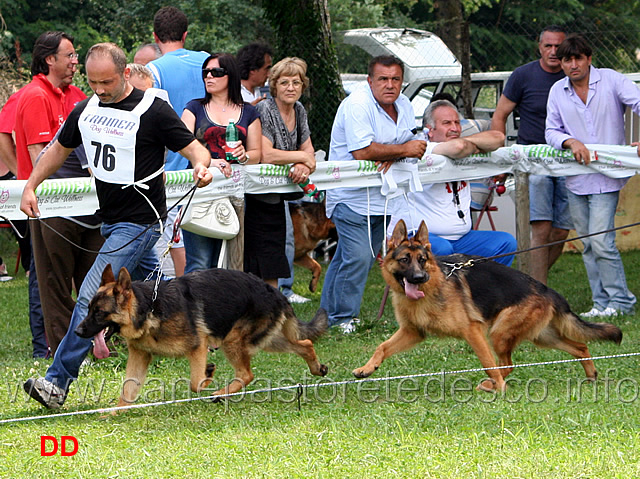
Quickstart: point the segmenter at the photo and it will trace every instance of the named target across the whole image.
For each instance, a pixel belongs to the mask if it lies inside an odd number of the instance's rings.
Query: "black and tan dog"
[[[511,352],[524,340],[529,340],[537,346],[565,351],[577,358],[591,358],[586,342],[592,340],[608,340],[620,343],[622,336],[620,329],[613,324],[585,322],[572,312],[567,302],[560,294],[521,272],[498,263],[460,254],[438,257],[432,255],[426,224],[422,222],[415,237],[408,240],[405,223],[401,219],[395,227],[382,267],[383,277],[391,289],[394,308],[399,330],[389,339],[380,345],[366,365],[353,371],[356,377],[368,377],[391,355],[411,348],[422,341],[428,333],[464,339],[472,347],[484,368],[496,368],[495,352],[500,366],[512,366]],[[505,378],[513,368],[487,370],[488,378],[477,387],[480,391],[504,391],[506,387]],[[580,361],[589,379],[596,379],[597,373],[592,360]],[[458,266],[474,259],[475,263],[458,269]]]
[[[152,355],[185,356],[190,360],[190,386],[192,391],[200,392],[210,384],[216,366],[206,363],[209,344],[218,346],[235,370],[235,379],[227,386],[212,394],[217,395],[237,392],[253,380],[250,359],[259,350],[296,353],[306,361],[312,374],[322,376],[327,375],[328,368],[318,361],[312,342],[327,330],[327,313],[321,309],[310,323],[300,322],[284,295],[255,276],[241,272],[222,269],[213,269],[194,272],[172,280],[160,282],[155,302],[153,298],[154,282],[132,281],[127,269],[122,267],[116,280],[109,264],[103,272],[101,285],[89,306],[88,317],[75,329],[78,335],[85,338],[97,336],[107,328],[109,334],[116,332],[126,339],[129,352],[125,381],[119,405],[126,405],[132,403],[144,381]]]

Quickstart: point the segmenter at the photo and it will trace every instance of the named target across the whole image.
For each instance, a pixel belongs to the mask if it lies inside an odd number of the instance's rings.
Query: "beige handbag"
[[[239,220],[235,211],[229,199],[225,197],[195,204],[191,202],[182,216],[181,226],[184,230],[204,236],[214,238],[218,238],[227,240],[233,238],[238,234],[240,227]]]

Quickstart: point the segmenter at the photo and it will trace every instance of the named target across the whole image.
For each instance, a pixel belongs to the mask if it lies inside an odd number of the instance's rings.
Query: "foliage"
[[[304,102],[307,110],[315,148],[328,151],[333,117],[328,118],[326,111],[336,111],[343,95],[335,51],[331,39],[331,34],[324,2],[319,0],[272,0],[265,11],[266,17],[274,28],[276,57],[295,56],[305,59],[309,67],[308,73],[312,83]]]

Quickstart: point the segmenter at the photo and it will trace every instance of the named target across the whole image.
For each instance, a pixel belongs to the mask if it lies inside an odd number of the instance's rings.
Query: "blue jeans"
[[[584,249],[582,256],[590,284],[594,306],[601,310],[610,307],[623,312],[632,312],[637,299],[628,289],[623,264],[615,243],[616,233],[610,232],[583,239]],[[568,191],[569,203],[574,227],[579,236],[614,228],[614,219],[619,197],[619,192],[584,195],[577,195]]]
[[[429,235],[433,254],[439,256],[448,255],[456,253],[489,257],[516,251],[517,247],[516,239],[509,233],[498,231],[471,230],[457,240],[447,240],[431,233]],[[496,262],[509,266],[513,263],[514,255],[510,255],[495,259]]]
[[[88,314],[88,304],[100,286],[102,273],[107,264],[111,264],[113,271],[116,276],[122,267],[126,267],[133,279],[143,279],[156,268],[158,260],[153,247],[160,237],[159,226],[152,227],[138,238],[132,239],[139,235],[147,226],[124,222],[109,225],[105,224],[101,229],[101,233],[106,239],[100,251],[112,251],[133,240],[134,241],[121,250],[114,253],[98,255],[93,265],[85,277],[79,292],[76,305],[73,311],[68,331],[61,342],[54,356],[53,362],[47,371],[45,379],[56,384],[63,389],[67,390],[71,382],[76,379],[82,362],[88,354],[92,344],[92,339],[84,339],[75,334],[75,330]]]
[[[184,230],[182,232],[186,259],[185,274],[195,271],[213,268],[217,267],[223,240],[216,238],[210,238]]]
[[[285,201],[284,203],[285,207],[286,233],[285,253],[289,264],[290,272],[290,276],[286,278],[278,278],[278,285],[285,297],[289,298],[293,293],[292,289],[294,280],[294,267],[293,267],[295,251],[294,235],[293,226],[289,209],[289,202]]]
[[[369,271],[375,262],[376,256],[380,249],[385,235],[386,225],[383,216],[364,216],[354,212],[344,204],[338,204],[335,208],[331,218],[336,227],[339,239],[336,251],[326,273],[321,298],[321,307],[327,311],[330,326],[350,320],[358,315]],[[371,231],[371,240],[368,236]]]

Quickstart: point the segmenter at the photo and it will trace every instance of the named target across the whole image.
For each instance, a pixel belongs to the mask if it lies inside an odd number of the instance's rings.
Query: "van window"
[[[413,108],[417,128],[420,129],[422,128],[422,118],[425,110],[429,104],[431,100],[431,98],[435,92],[438,84],[427,84],[422,87],[415,96],[411,99],[411,103]]]

